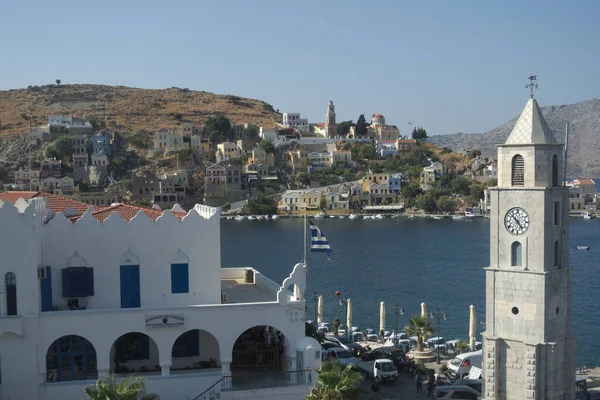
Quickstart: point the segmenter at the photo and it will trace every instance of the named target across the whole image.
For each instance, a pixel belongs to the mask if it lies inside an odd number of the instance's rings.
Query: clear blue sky
[[[424,127],[432,134],[486,131],[519,114],[527,98],[526,76],[537,73],[540,86],[536,96],[541,105],[572,103],[600,96],[600,0],[554,1],[405,1],[237,0],[158,1],[150,0],[91,1],[3,0],[0,9],[0,90],[52,83],[57,78],[66,83],[92,83],[151,88],[181,87],[262,99],[281,111],[299,112],[313,122],[324,122],[327,100],[334,99],[338,120],[356,120],[359,114],[383,113],[388,123],[397,124],[406,135],[409,121]]]

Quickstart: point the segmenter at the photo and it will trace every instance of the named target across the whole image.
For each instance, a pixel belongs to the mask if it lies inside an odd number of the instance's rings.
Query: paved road
[[[419,397],[417,396],[416,389],[416,385],[413,376],[407,372],[401,372],[397,381],[396,382],[381,384],[381,393],[380,400],[404,400],[423,399],[427,399],[427,393],[424,381],[423,388],[423,394]],[[366,400],[375,399],[370,389],[373,383],[373,379],[365,379],[362,384],[362,387],[367,393],[361,396],[361,400]]]

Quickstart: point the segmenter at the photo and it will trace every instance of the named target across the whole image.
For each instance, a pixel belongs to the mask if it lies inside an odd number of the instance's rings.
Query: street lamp
[[[436,310],[430,313],[430,317],[433,321],[433,319],[437,319],[438,325],[438,338],[436,346],[437,348],[437,364],[440,364],[440,348],[441,346],[439,342],[441,337],[441,321],[442,317],[446,322],[447,318],[447,314],[439,309],[436,309]]]

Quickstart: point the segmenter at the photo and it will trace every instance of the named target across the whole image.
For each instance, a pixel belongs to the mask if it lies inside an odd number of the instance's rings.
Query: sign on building
[[[148,329],[152,329],[173,328],[184,327],[185,318],[183,314],[162,314],[160,315],[156,315],[146,316],[145,320],[146,328]]]

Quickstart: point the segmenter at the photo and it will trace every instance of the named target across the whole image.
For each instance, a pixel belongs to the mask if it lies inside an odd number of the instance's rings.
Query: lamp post
[[[395,331],[394,344],[397,345],[398,343],[398,315],[404,316],[404,309],[398,305],[398,303],[395,304],[395,305],[391,307],[395,314]]]
[[[447,320],[447,314],[439,309],[435,309],[437,310],[431,312],[430,314],[430,318],[433,319],[437,319],[438,327],[438,338],[436,346],[437,348],[437,364],[440,364],[440,345],[439,341],[441,337],[441,319]]]

